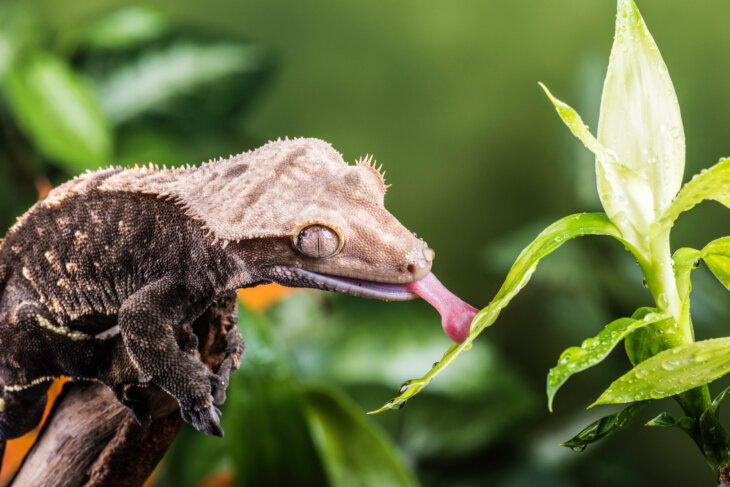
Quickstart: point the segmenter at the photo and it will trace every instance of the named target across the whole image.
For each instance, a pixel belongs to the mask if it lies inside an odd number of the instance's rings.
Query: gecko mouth
[[[283,285],[314,288],[362,297],[391,301],[398,301],[411,300],[419,296],[407,288],[407,284],[392,284],[324,274],[293,267],[277,267],[277,272],[284,280]]]
[[[272,270],[281,285],[296,287],[306,287],[389,301],[402,301],[421,297],[433,306],[440,313],[442,320],[442,327],[447,336],[456,342],[461,343],[469,337],[471,323],[479,311],[453,294],[430,272],[424,277],[416,281],[400,284],[383,283],[338,276],[328,275],[293,267],[275,266]]]

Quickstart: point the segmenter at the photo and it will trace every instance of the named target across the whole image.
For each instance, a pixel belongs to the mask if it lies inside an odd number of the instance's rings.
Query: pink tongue
[[[406,289],[416,294],[427,301],[438,310],[442,318],[442,326],[447,336],[457,343],[463,342],[469,334],[471,322],[478,311],[452,293],[430,272],[425,278],[405,285]]]

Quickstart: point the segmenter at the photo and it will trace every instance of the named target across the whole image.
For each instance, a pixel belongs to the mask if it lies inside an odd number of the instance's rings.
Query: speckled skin
[[[183,418],[208,434],[220,434],[213,398],[222,396],[230,371],[237,368],[244,347],[239,333],[229,334],[230,363],[221,377],[212,374],[196,357],[194,351],[182,351],[175,333],[203,313],[208,306],[237,288],[257,284],[231,252],[206,243],[205,232],[174,205],[147,195],[124,193],[108,193],[89,196],[73,196],[60,206],[30,215],[24,226],[7,238],[0,250],[0,262],[4,262],[4,292],[0,300],[0,382],[4,387],[4,411],[0,415],[0,439],[17,437],[37,424],[50,380],[61,375],[103,381],[143,424],[149,420],[150,412],[134,399],[134,386],[152,383],[166,390],[180,402]],[[98,223],[88,218],[90,208],[98,209]]]
[[[368,160],[349,167],[329,144],[312,138],[272,142],[258,150],[195,168],[168,170],[153,168],[113,168],[83,175],[57,188],[20,218],[0,246],[0,445],[31,430],[40,420],[51,379],[60,376],[100,381],[111,388],[140,424],[150,422],[150,409],[139,397],[138,390],[151,384],[164,389],[178,401],[183,419],[207,434],[222,435],[216,404],[223,401],[229,374],[238,367],[244,346],[238,329],[228,333],[227,355],[220,369],[212,374],[195,355],[197,341],[188,326],[212,304],[241,288],[273,281],[286,285],[343,291],[337,287],[301,274],[298,269],[381,282],[402,283],[419,279],[429,272],[434,254],[383,208],[384,181]],[[334,256],[323,259],[308,258],[295,250],[291,240],[304,226],[313,224],[325,225],[338,233],[341,247]]]

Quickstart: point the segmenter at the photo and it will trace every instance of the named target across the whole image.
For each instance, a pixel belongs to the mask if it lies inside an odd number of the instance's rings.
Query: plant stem
[[[669,230],[653,237],[650,246],[650,255],[644,272],[648,287],[654,298],[660,312],[665,312],[673,315],[678,327],[677,331],[681,334],[683,343],[691,343],[694,339],[691,324],[682,319],[681,312],[681,302],[677,288],[673,267],[669,238]]]
[[[669,229],[652,237],[648,259],[640,262],[647,284],[659,311],[671,314],[675,320],[675,328],[655,337],[663,348],[668,349],[678,345],[694,342],[694,335],[689,308],[683,305],[678,289],[672,261],[669,234]],[[711,398],[706,384],[678,394],[675,398],[687,415],[695,420],[693,430],[688,432],[698,446],[712,468],[717,472],[727,463],[730,450],[724,430],[717,419],[715,412],[711,408]]]
[[[675,318],[676,329],[657,337],[662,343],[663,349],[694,342],[694,333],[689,313],[682,313],[682,304],[677,287],[671,254],[669,228],[661,233],[651,237],[649,258],[641,264],[647,284],[660,312],[670,313]],[[704,385],[678,395],[677,400],[688,415],[697,419],[711,404],[708,387]]]

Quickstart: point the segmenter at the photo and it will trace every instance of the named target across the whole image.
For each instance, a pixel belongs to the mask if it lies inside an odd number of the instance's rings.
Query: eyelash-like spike
[[[362,157],[356,161],[356,165],[366,167],[373,171],[378,177],[383,187],[384,191],[388,189],[391,185],[385,183],[385,172],[382,165],[378,166],[372,155],[369,154],[363,157]]]

